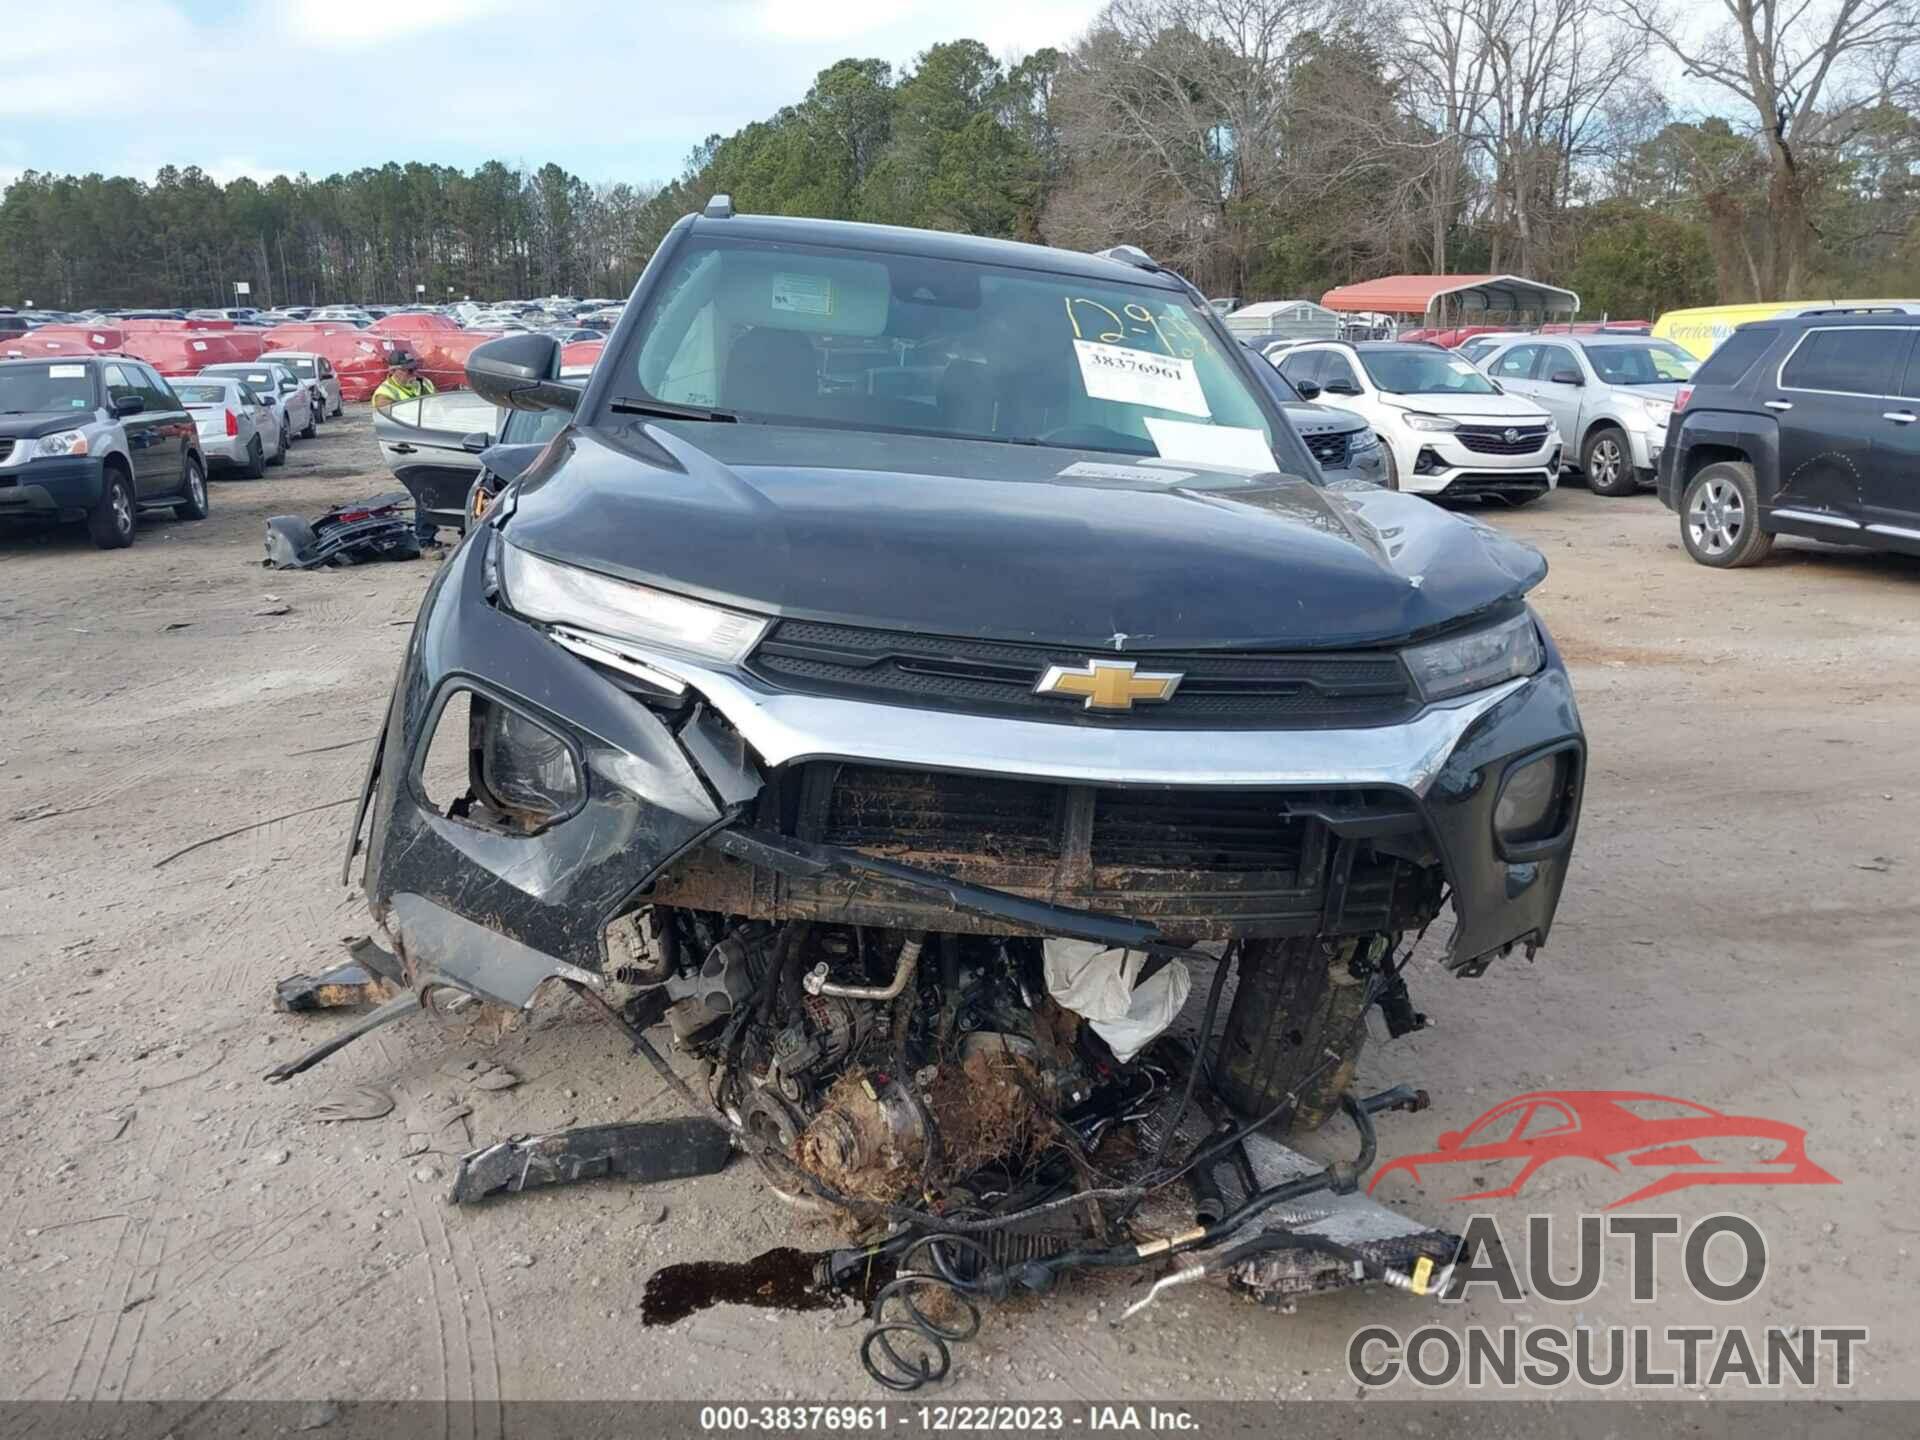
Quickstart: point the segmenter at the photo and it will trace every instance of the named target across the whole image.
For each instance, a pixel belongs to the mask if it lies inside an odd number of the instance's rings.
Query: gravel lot
[[[543,1010],[510,1034],[416,1015],[279,1089],[260,1075],[340,1022],[271,1012],[274,980],[329,964],[367,924],[359,894],[337,880],[348,808],[311,809],[353,797],[431,562],[296,575],[260,569],[262,520],[389,487],[362,406],[260,482],[216,480],[206,523],[149,522],[130,551],[96,552],[81,533],[0,538],[0,979],[0,1136],[0,1397],[876,1398],[854,1355],[861,1327],[852,1310],[794,1315],[721,1305],[669,1329],[640,1328],[644,1279],[660,1264],[831,1243],[768,1196],[750,1166],[668,1188],[588,1185],[461,1211],[442,1203],[451,1158],[475,1139],[673,1111],[673,1101],[604,1023],[574,1003]],[[1553,572],[1536,599],[1575,670],[1593,753],[1579,857],[1550,948],[1463,982],[1416,961],[1413,995],[1433,1027],[1363,1058],[1367,1086],[1414,1080],[1436,1096],[1432,1110],[1383,1123],[1382,1157],[1423,1150],[1503,1097],[1531,1089],[1642,1088],[1799,1125],[1838,1187],[1693,1189],[1670,1202],[1684,1218],[1735,1209],[1758,1223],[1771,1245],[1766,1284],[1736,1308],[1676,1296],[1635,1308],[1623,1288],[1624,1252],[1608,1251],[1608,1286],[1576,1313],[1529,1299],[1523,1320],[1869,1326],[1857,1394],[1916,1396],[1915,1220],[1908,1208],[1920,1067],[1913,1020],[1920,847],[1920,563],[1783,542],[1766,567],[1723,575],[1688,562],[1654,497],[1606,502],[1572,487],[1532,509],[1488,518],[1545,550]],[[1392,1292],[1329,1296],[1283,1316],[1198,1286],[1117,1327],[1128,1283],[1113,1276],[993,1311],[941,1398],[1102,1399],[1347,1396],[1346,1342],[1361,1324],[1512,1320],[1497,1301],[1435,1309]],[[1534,1210],[1569,1216],[1623,1194],[1620,1175],[1546,1170],[1520,1198],[1477,1205],[1514,1229]],[[1398,1181],[1380,1197],[1439,1225],[1464,1221],[1442,1173],[1425,1191]],[[327,1124],[316,1109],[368,1085],[392,1095],[386,1117]],[[163,856],[235,826],[304,811],[166,863]],[[524,1077],[498,1093],[470,1083],[489,1059]]]

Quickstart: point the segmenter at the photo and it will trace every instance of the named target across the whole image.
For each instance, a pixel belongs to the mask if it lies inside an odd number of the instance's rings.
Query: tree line
[[[255,304],[427,298],[626,293],[672,221],[724,190],[740,210],[935,227],[1091,249],[1137,243],[1211,293],[1253,298],[1302,295],[1385,272],[1520,272],[1579,290],[1588,314],[1644,315],[1695,302],[1920,292],[1920,8],[1910,0],[1211,0],[1113,0],[1076,44],[1003,61],[972,39],[932,46],[907,67],[853,57],[822,70],[801,100],[728,136],[708,136],[669,182],[591,185],[552,162],[530,172],[492,161],[472,171],[399,161],[340,175],[215,182],[195,167],[162,169],[153,181],[27,172],[0,198],[0,299],[43,304],[227,303],[232,280],[248,280]]]

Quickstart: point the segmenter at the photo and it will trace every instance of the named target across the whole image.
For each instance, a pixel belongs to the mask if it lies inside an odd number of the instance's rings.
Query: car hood
[[[1117,454],[924,437],[766,426],[651,422],[616,431],[565,430],[526,474],[501,522],[508,540],[548,558],[766,613],[916,632],[1112,649],[1339,647],[1383,643],[1446,627],[1522,595],[1546,574],[1539,552],[1418,498],[1384,490],[1334,493],[1304,479],[1142,464]]]
[[[0,415],[0,440],[9,440],[38,437],[84,426],[94,422],[96,417],[93,411],[69,410],[34,412],[23,414]]]
[[[1380,399],[1383,404],[1399,410],[1471,420],[1496,420],[1539,423],[1548,419],[1546,412],[1537,405],[1511,394],[1465,394],[1391,395],[1382,393]]]
[[[1304,436],[1312,434],[1342,434],[1367,428],[1366,419],[1355,412],[1330,406],[1320,406],[1305,402],[1291,403],[1282,406],[1290,423],[1298,434]]]

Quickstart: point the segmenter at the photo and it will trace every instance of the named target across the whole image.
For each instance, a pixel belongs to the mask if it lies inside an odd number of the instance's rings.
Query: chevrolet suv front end
[[[401,668],[353,834],[367,833],[364,886],[414,988],[450,987],[518,1008],[556,978],[655,1020],[713,1064],[712,1094],[729,1116],[799,1156],[850,1066],[885,1055],[908,1076],[961,1056],[971,1035],[1017,1036],[1021,1055],[1087,1055],[1054,1009],[1062,944],[1166,958],[1222,945],[1239,972],[1217,1082],[1231,1106],[1317,1124],[1350,1081],[1368,1007],[1378,1002],[1396,1033],[1417,1023],[1400,974],[1410,941],[1451,905],[1447,967],[1463,974],[1548,939],[1578,826],[1586,749],[1566,669],[1525,597],[1546,571],[1536,551],[1406,494],[1327,486],[1246,355],[1190,285],[1133,252],[1095,256],[891,228],[727,215],[684,219],[661,245],[582,392],[563,384],[550,337],[508,336],[474,352],[468,379],[497,404],[574,413],[492,505],[430,587]],[[1075,1075],[1134,1075],[1118,1030],[1096,1066]]]

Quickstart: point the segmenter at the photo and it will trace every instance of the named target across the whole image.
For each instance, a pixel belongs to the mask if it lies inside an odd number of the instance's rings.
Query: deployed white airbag
[[[1147,957],[1146,952],[1106,947],[1093,942],[1049,937],[1044,943],[1044,971],[1048,991],[1056,1002],[1086,1019],[1122,1064],[1130,1061],[1173,1022],[1186,1002],[1192,981],[1184,963],[1174,959],[1138,986],[1134,982]]]

